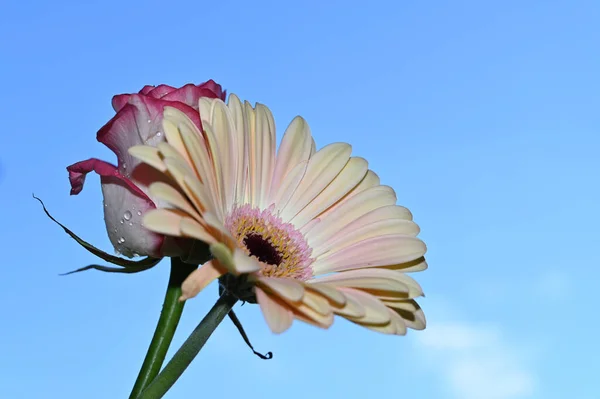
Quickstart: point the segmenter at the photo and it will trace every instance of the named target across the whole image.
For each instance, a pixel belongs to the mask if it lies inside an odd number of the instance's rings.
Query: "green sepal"
[[[96,265],[89,265],[61,275],[66,275],[92,269],[106,272],[117,273],[137,273],[148,269],[156,265],[162,259],[160,258],[147,257],[139,261],[135,261],[129,260],[109,254],[99,249],[80,238],[68,228],[58,221],[50,214],[42,200],[34,195],[32,197],[40,202],[46,215],[54,222],[57,224],[70,236],[79,244],[91,253],[108,262],[122,267],[121,268]]]

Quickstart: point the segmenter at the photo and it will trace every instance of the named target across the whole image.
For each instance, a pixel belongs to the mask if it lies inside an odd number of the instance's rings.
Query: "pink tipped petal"
[[[200,122],[198,113],[188,106],[182,103],[174,103],[141,95],[135,94],[129,96],[127,102],[109,122],[98,131],[97,139],[111,149],[118,158],[118,167],[121,174],[129,176],[134,167],[142,162],[128,152],[129,148],[138,145],[147,145],[155,147],[160,142],[165,140],[162,127],[163,111],[166,105],[177,108],[193,119],[198,126]]]
[[[213,262],[211,260],[191,273],[182,284],[182,294],[179,300],[186,300],[195,296],[213,281],[225,274],[226,271]]]
[[[287,301],[296,302],[301,301],[305,293],[304,287],[302,283],[292,279],[282,278],[258,277],[258,282],[266,288],[276,294],[280,296]]]
[[[104,198],[104,216],[109,238],[116,250],[126,256],[130,257],[140,255],[160,256],[164,237],[148,230],[142,226],[142,217],[146,212],[155,208],[154,202],[128,178],[120,174],[115,166],[97,159],[91,159],[71,165],[67,168],[71,185],[71,194],[75,195],[82,191],[85,180],[86,174],[93,171],[101,176],[101,186]]]
[[[324,274],[329,272],[390,265],[397,264],[414,260],[424,255],[426,251],[426,247],[423,241],[414,237],[399,235],[386,235],[365,240],[351,245],[333,253],[327,253],[316,261],[313,265],[314,274]]]
[[[273,333],[279,334],[287,330],[292,324],[294,317],[293,312],[279,300],[267,294],[261,289],[259,287],[255,287],[255,294],[266,322]]]

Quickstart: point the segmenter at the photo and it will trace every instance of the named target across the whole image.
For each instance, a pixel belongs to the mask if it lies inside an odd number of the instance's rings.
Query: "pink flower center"
[[[308,245],[303,235],[290,223],[284,223],[280,217],[273,214],[274,205],[262,211],[247,204],[234,208],[226,218],[225,226],[237,240],[240,247],[250,256],[254,257],[261,263],[262,269],[260,273],[267,277],[286,277],[305,281],[313,276],[310,266],[313,260],[311,256],[312,250]]]

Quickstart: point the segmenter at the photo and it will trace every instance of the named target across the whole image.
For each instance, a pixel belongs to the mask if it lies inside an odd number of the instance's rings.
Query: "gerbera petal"
[[[144,145],[136,145],[138,146],[133,146],[128,149],[129,154],[137,158],[147,164],[153,167],[161,172],[166,172],[167,168],[159,154],[158,148]]]
[[[287,128],[284,134],[278,151],[270,189],[270,193],[267,203],[277,203],[276,198],[279,197],[280,188],[285,181],[284,179],[299,163],[307,161],[311,154],[312,142],[310,129],[303,117],[297,116],[292,121]]]
[[[328,253],[317,259],[312,266],[315,274],[324,274],[329,272],[381,266],[392,265],[410,261],[418,258],[424,255],[426,251],[426,247],[423,241],[414,237],[402,235],[387,235],[372,238],[356,243],[332,253]]]
[[[309,284],[306,288],[313,290],[317,292],[329,300],[333,304],[337,306],[337,307],[344,306],[346,302],[346,297],[340,292],[336,288],[329,286],[326,284],[319,284],[318,279],[316,280],[308,281]]]
[[[231,273],[235,275],[254,272],[260,270],[260,265],[252,258],[246,255],[243,251],[236,247],[233,252],[225,245],[221,243],[216,243],[211,245],[210,246],[210,251],[219,263]]]
[[[200,216],[192,206],[188,200],[177,190],[170,185],[162,182],[157,182],[151,184],[149,188],[151,194],[167,202],[185,212],[189,215],[197,220],[200,220]]]
[[[395,205],[396,197],[394,190],[387,186],[379,186],[367,189],[348,200],[338,206],[326,216],[318,216],[323,221],[308,231],[304,231],[307,237],[309,244],[314,247],[320,242],[324,242],[328,240],[336,233],[355,220],[372,211],[385,206]]]
[[[180,230],[183,236],[194,238],[210,245],[217,243],[217,241],[215,237],[207,231],[207,229],[195,220],[184,216],[180,222]]]
[[[209,261],[191,273],[185,280],[182,285],[182,294],[179,300],[182,301],[194,297],[214,280],[225,274],[228,271],[213,261]]]
[[[367,224],[353,223],[340,231],[329,241],[317,246],[314,250],[313,256],[318,258],[328,252],[336,252],[355,243],[379,236],[392,235],[397,235],[416,236],[419,230],[418,226],[414,222],[400,219],[386,219]]]
[[[146,213],[143,218],[143,226],[150,230],[162,234],[179,237],[182,236],[180,228],[180,224],[184,216],[179,212],[173,209],[155,209],[147,212]]]
[[[348,299],[353,299],[361,305],[365,310],[365,314],[360,317],[353,317],[345,316],[346,318],[364,324],[385,324],[390,322],[391,316],[388,309],[380,300],[373,296],[356,289],[348,288],[337,288],[345,294]]]
[[[350,159],[351,147],[345,143],[333,143],[323,148],[317,152],[310,158],[305,175],[290,201],[282,211],[281,216],[284,220],[290,220],[309,204],[341,171]]]
[[[412,261],[405,262],[393,265],[382,266],[382,268],[401,271],[405,273],[412,272],[416,272],[426,270],[428,267],[427,263],[424,257],[419,258]]]
[[[358,184],[364,177],[368,169],[368,162],[362,158],[356,157],[352,157],[346,164],[338,175],[303,209],[290,221],[295,225],[301,227],[307,224],[312,219],[329,207],[334,204],[344,196]]]
[[[281,333],[287,330],[292,324],[294,317],[293,312],[280,300],[273,296],[267,294],[260,287],[255,287],[255,294],[263,315],[267,324],[273,333]]]
[[[322,315],[328,315],[332,313],[332,307],[327,299],[322,295],[314,290],[306,289],[303,296],[302,300],[304,304],[312,309]]]
[[[366,269],[360,269],[347,271],[333,274],[313,279],[312,281],[317,281],[336,287],[348,287],[360,289],[397,292],[406,293],[412,297],[421,296],[423,292],[419,284],[412,278],[402,273],[396,271],[376,268],[370,268]]]
[[[296,302],[301,301],[306,292],[302,283],[291,279],[283,278],[257,277],[258,283],[274,293],[280,296],[287,301]]]

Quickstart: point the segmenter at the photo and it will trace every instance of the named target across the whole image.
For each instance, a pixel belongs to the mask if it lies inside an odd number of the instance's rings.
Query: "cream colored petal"
[[[246,255],[243,251],[238,248],[234,248],[233,251],[226,245],[220,242],[210,245],[210,250],[214,257],[218,260],[221,265],[227,269],[229,273],[236,275],[247,273],[251,273],[260,270],[260,266],[256,260]]]
[[[190,125],[195,127],[194,123],[182,112],[175,108],[166,106],[164,109],[163,116],[163,128],[167,142],[177,151],[185,162],[191,165],[191,162],[187,151],[183,143],[180,133],[179,125],[183,124]],[[160,149],[160,143],[159,142],[158,148]]]
[[[283,298],[284,300],[292,302],[297,302],[301,301],[305,293],[304,287],[302,283],[292,279],[284,278],[276,278],[259,276],[255,278],[261,286]]]
[[[217,242],[216,238],[207,231],[206,228],[196,221],[190,218],[184,218],[180,221],[180,230],[183,235],[187,237],[191,237],[206,243],[209,245],[216,244]]]
[[[349,318],[358,319],[365,316],[367,312],[364,306],[356,299],[352,296],[345,295],[344,291],[338,290],[345,297],[344,305],[340,306],[332,303],[333,307],[334,313],[344,317]],[[330,287],[336,290],[338,289],[334,287]]]
[[[225,201],[225,210],[231,209],[236,200],[236,186],[238,179],[240,156],[238,148],[239,148],[238,138],[235,124],[229,108],[220,100],[213,100],[211,110],[210,120],[216,142],[215,143],[219,150],[219,157],[213,161],[220,166],[222,175],[223,187],[223,193]]]
[[[353,321],[359,322],[361,324],[385,324],[390,322],[391,316],[388,309],[380,300],[373,296],[356,289],[348,288],[337,288],[344,293],[349,300],[353,299],[359,303],[365,310],[365,315],[361,317],[354,317],[344,316]]]
[[[350,158],[351,149],[350,145],[343,143],[333,143],[316,152],[309,160],[306,172],[297,189],[287,205],[282,211],[281,216],[283,220],[290,220],[311,202],[342,170]]]
[[[275,211],[277,212],[285,208],[296,191],[306,172],[308,161],[303,161],[290,170],[290,172],[285,176],[280,184],[273,200],[275,207]]]
[[[306,288],[317,292],[329,300],[330,302],[338,307],[344,306],[346,302],[346,297],[340,292],[336,288],[329,286],[326,284],[319,284],[318,279],[307,282]]]
[[[391,321],[386,324],[369,324],[361,323],[354,321],[354,323],[371,330],[377,332],[390,335],[396,334],[397,329],[396,327],[396,323],[390,320]]]
[[[320,245],[315,245],[312,256],[318,258],[328,252],[337,252],[345,248],[358,242],[380,236],[391,235],[403,235],[415,237],[419,233],[419,228],[414,222],[401,219],[385,219],[366,224],[356,223],[352,223],[341,230],[328,241]]]
[[[155,147],[144,145],[136,145],[138,146],[133,146],[128,149],[129,154],[137,158],[153,167],[161,172],[166,172],[167,168],[159,154],[159,150]]]
[[[186,129],[181,128],[181,137],[188,151],[197,175],[208,189],[208,193],[211,197],[212,201],[215,205],[215,212],[222,218],[224,206],[224,200],[222,196],[223,188],[223,183],[218,166],[218,162],[215,163],[211,158],[211,152],[213,151],[203,138],[200,132],[196,130]],[[215,140],[212,135],[210,125],[205,124],[204,128],[206,135],[213,138],[208,141]]]
[[[244,203],[248,176],[248,153],[246,150],[246,139],[244,131],[244,114],[243,105],[239,99],[235,94],[230,94],[228,100],[228,106],[235,128],[234,132],[235,136],[234,143],[236,148],[238,161],[237,165],[236,180],[234,183],[235,190],[234,203]]]
[[[397,306],[401,302],[384,302],[386,306],[390,307],[392,312],[397,316],[401,318],[406,326],[415,330],[422,330],[426,328],[426,321],[425,316],[423,312],[419,307],[413,311],[404,309]]]
[[[197,211],[192,207],[187,199],[183,197],[181,193],[170,185],[162,182],[157,182],[151,184],[149,188],[150,193],[154,196],[167,202],[181,210],[197,220],[200,220],[201,218]]]
[[[170,209],[155,209],[146,212],[143,217],[143,226],[149,230],[157,233],[172,236],[182,236],[180,229],[180,223],[183,217],[178,211]]]
[[[365,159],[357,157],[352,157],[346,164],[338,175],[303,209],[290,221],[295,225],[300,227],[304,226],[315,217],[342,198],[358,184],[363,179],[367,172],[368,168],[368,164]]]
[[[366,190],[354,196],[338,206],[326,216],[319,216],[321,222],[308,231],[303,231],[306,235],[308,243],[314,248],[320,243],[325,242],[350,223],[368,213],[379,208],[386,206],[394,205],[396,201],[396,196],[394,190],[387,186],[377,186]]]
[[[237,273],[243,274],[244,273],[251,273],[259,271],[261,267],[258,261],[254,258],[249,256],[240,249],[239,248],[235,248],[233,253],[233,257],[234,263]]]
[[[334,320],[334,313],[322,314],[310,307],[304,303],[292,304],[291,307],[296,317],[310,324],[323,328],[327,328],[331,326]]]
[[[207,191],[206,186],[195,177],[191,176],[184,176],[184,184],[186,186],[182,188],[187,195],[189,200],[193,203],[196,210],[202,214],[206,213],[206,212],[214,214],[218,204],[215,204],[212,196]]]
[[[292,324],[294,317],[293,312],[285,305],[280,301],[269,295],[258,287],[255,287],[255,294],[266,322],[273,333],[281,333],[287,330]]]
[[[276,162],[270,189],[270,194],[266,203],[277,203],[277,198],[279,197],[280,187],[287,184],[284,179],[292,170],[297,165],[302,162],[308,161],[311,153],[312,142],[310,129],[303,117],[297,116],[292,121],[284,133],[276,158]]]
[[[249,103],[245,101],[244,108],[245,112],[246,132],[248,138],[249,170],[249,203],[255,206],[263,208],[269,205],[265,203],[269,193],[273,170],[275,163],[275,125],[273,117],[269,109],[261,104],[257,103],[254,110]]]
[[[406,293],[411,297],[421,296],[423,292],[419,284],[412,278],[402,273],[396,271],[376,268],[370,268],[366,269],[361,269],[353,270],[332,274],[314,279],[311,281],[317,281],[336,287],[348,287],[360,289],[401,292]]]
[[[326,298],[315,291],[308,289],[306,289],[302,300],[304,304],[320,314],[325,316],[331,314],[333,311],[331,306],[329,302]]]
[[[413,272],[417,272],[425,270],[428,268],[427,262],[426,262],[424,256],[412,261],[381,267],[387,269],[400,271],[404,273]]]
[[[424,255],[426,251],[426,247],[424,242],[414,237],[399,235],[388,235],[368,239],[354,244],[334,253],[328,253],[315,261],[312,266],[315,275],[338,271],[398,264],[404,262],[408,262]]]
[[[352,190],[336,203],[324,211],[319,215],[320,218],[324,218],[328,217],[330,213],[334,211],[340,206],[344,204],[356,195],[370,188],[375,187],[380,185],[380,179],[372,170],[368,170],[367,173],[360,183],[352,189]]]
[[[226,273],[226,270],[221,268],[213,262],[209,261],[191,273],[182,284],[182,294],[179,300],[182,301],[194,297],[213,281]]]

